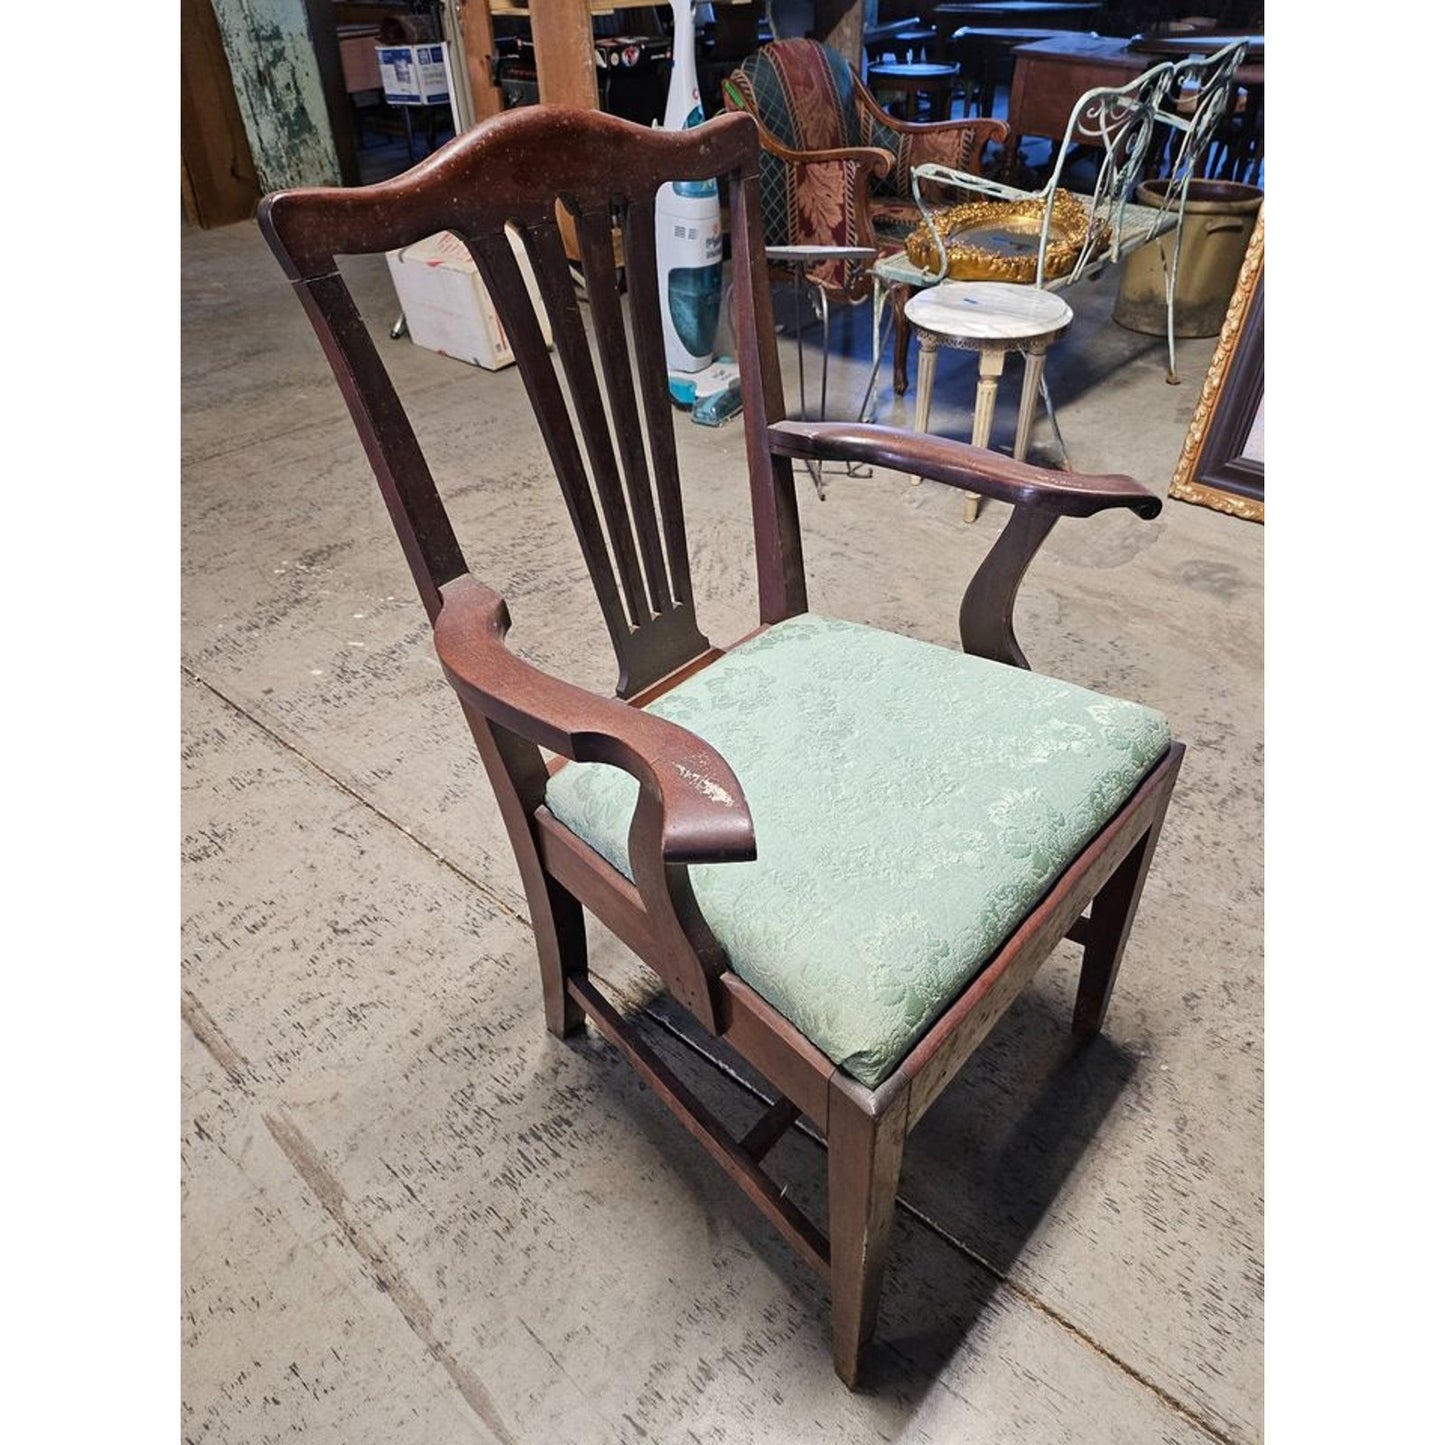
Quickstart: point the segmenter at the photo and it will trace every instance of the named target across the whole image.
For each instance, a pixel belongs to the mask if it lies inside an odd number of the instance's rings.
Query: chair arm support
[[[930,162],[911,167],[911,185],[915,202],[922,211],[927,209],[921,193],[921,183],[952,187],[996,199],[1009,200],[1030,200],[1046,197],[1049,191],[1028,191],[985,177]]]
[[[462,700],[499,726],[573,761],[607,763],[628,772],[660,808],[661,857],[666,864],[748,861],[756,857],[754,826],[742,788],[728,764],[709,744],[681,726],[612,698],[604,698],[546,673],[513,653],[503,642],[511,622],[503,597],[466,574],[441,587],[442,608],[435,622],[434,641],[444,673]]]
[[[781,421],[769,426],[769,446],[775,454],[797,459],[862,462],[920,476],[1009,503],[1062,516],[1086,517],[1112,507],[1127,506],[1144,519],[1156,518],[1163,510],[1160,498],[1126,475],[1086,475],[1045,470],[957,440],[935,437],[891,427],[858,423]]]
[[[915,122],[904,121],[892,115],[879,103],[855,71],[857,101],[875,121],[900,134],[940,135],[950,130],[967,130],[982,136],[981,145],[985,145],[992,141],[1001,144],[1007,140],[1009,129],[1006,122],[991,118],[970,117],[937,121]]]
[[[861,174],[881,177],[887,174],[893,164],[893,157],[886,149],[879,147],[837,147],[814,150],[799,150],[786,146],[760,127],[759,134],[761,149],[791,165],[804,166],[817,163],[853,161],[859,165]]]

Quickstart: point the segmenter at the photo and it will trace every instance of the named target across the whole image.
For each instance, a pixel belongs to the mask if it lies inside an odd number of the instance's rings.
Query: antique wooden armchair
[[[735,114],[682,134],[648,130],[605,115],[540,106],[489,119],[397,179],[353,190],[294,190],[267,198],[259,221],[314,324],[370,459],[514,845],[538,943],[546,1026],[560,1038],[593,1021],[832,1290],[835,1368],[851,1387],[873,1327],[905,1136],[1056,944],[1067,935],[1085,946],[1074,1024],[1084,1036],[1098,1031],[1183,752],[1154,711],[1030,674],[1013,634],[1010,608],[1024,568],[1057,520],[1120,505],[1154,517],[1161,502],[1128,478],[1053,474],[952,442],[866,425],[785,423],[763,250],[755,122]],[[506,602],[471,574],[402,407],[334,259],[403,245],[444,228],[464,239],[499,307],[591,573],[620,668],[619,697],[601,697],[541,671],[508,649]],[[730,651],[710,645],[697,626],[660,330],[654,248],[654,195],[665,180],[713,177],[729,185],[745,440],[760,585],[760,628]],[[962,653],[808,613],[792,463],[800,457],[864,461],[979,491],[1016,508],[964,598]],[[779,1098],[743,1139],[730,1138],[588,977],[584,907],[631,947],[682,1005],[772,1082]],[[828,1144],[828,1237],[768,1178],[759,1161],[802,1113]],[[549,313],[560,365],[554,368],[503,226],[519,228]],[[558,197],[573,216],[589,298],[595,362],[554,210]],[[621,225],[631,319],[625,319],[611,237]]]

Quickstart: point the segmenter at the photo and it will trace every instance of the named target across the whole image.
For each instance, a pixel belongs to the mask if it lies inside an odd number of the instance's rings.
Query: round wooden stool
[[[949,119],[953,93],[960,70],[956,63],[883,63],[869,68],[868,85],[881,105],[883,93],[901,92],[905,99],[905,119],[910,122],[918,120],[918,102],[921,95],[929,100],[929,120],[939,121]]]
[[[927,431],[938,347],[943,346],[979,352],[979,370],[971,442],[980,448],[989,446],[998,381],[1007,352],[1020,351],[1027,357],[1013,453],[1016,460],[1026,460],[1048,345],[1067,330],[1073,319],[1072,309],[1060,296],[1028,285],[994,282],[944,281],[909,298],[904,313],[918,334],[920,347],[914,427],[920,434]],[[970,523],[977,518],[979,495],[965,491],[964,520]]]

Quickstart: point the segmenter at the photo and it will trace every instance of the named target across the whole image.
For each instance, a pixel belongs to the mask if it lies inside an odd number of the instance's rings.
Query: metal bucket
[[[1264,195],[1260,187],[1230,181],[1194,180],[1190,186],[1183,217],[1175,295],[1175,336],[1190,338],[1214,336],[1220,332]],[[1113,315],[1114,321],[1128,329],[1161,337],[1168,332],[1164,256],[1171,253],[1176,240],[1171,233],[1134,251],[1125,261]],[[1141,183],[1134,198],[1137,204],[1159,208],[1166,193],[1166,181],[1151,180]]]

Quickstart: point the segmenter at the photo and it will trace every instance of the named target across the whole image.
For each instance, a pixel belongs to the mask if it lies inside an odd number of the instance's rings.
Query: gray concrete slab
[[[831,1439],[988,1440],[1205,1440],[1209,1437],[1086,1343],[911,1219],[902,1221],[875,1389],[850,1397],[831,1377],[825,1295],[603,1041],[560,1044],[541,1029],[523,924],[480,903],[467,881],[199,685],[186,687],[188,916],[184,1227],[186,1439],[269,1440],[299,1429],[322,1438],[541,1441],[797,1439],[814,1421]],[[722,1113],[744,1116],[747,1094],[664,1036],[658,1041]],[[795,1138],[779,1163],[809,1207],[820,1209],[818,1150]]]
[[[827,1367],[825,1302],[792,1263],[601,1045],[551,1049],[540,1029],[524,909],[504,837],[354,435],[302,315],[256,233],[243,227],[186,236],[183,652],[193,726],[186,932],[188,996],[262,1079],[250,1108],[279,1123],[263,1140],[302,1178],[316,1159],[414,1290],[451,1354],[482,1384],[514,1438],[591,1439],[632,1416],[645,1438],[884,1438],[1257,1439],[1261,1430],[1261,778],[1262,528],[1172,502],[1153,524],[1117,515],[1059,526],[1020,596],[1020,636],[1039,669],[1162,707],[1191,749],[1105,1033],[1095,1050],[1072,1062],[1063,1048],[1073,948],[1062,952],[912,1140],[904,1172],[905,1218],[880,1330],[898,1372],[870,1396],[847,1397]],[[565,675],[604,689],[610,681],[600,620],[514,373],[482,374],[401,343],[382,343],[399,385],[421,396],[423,436],[476,571],[508,596],[521,650]],[[814,608],[953,644],[961,585],[1005,519],[997,506],[965,528],[955,492],[881,473],[871,481],[830,480],[826,502],[800,486]],[[1213,342],[1186,343],[1179,389],[1162,384],[1162,346],[1111,326],[1107,286],[1088,297],[1049,370],[1075,466],[1131,472],[1164,491]],[[740,436],[683,424],[679,431],[703,625],[724,641],[756,621]],[[940,366],[934,427],[966,436],[970,375]],[[379,336],[395,309],[383,267],[347,262]],[[194,1346],[187,1397],[216,1431],[219,1368]],[[618,944],[599,943],[598,971],[630,995],[643,992],[639,968]],[[601,1302],[597,1271],[626,1285],[635,1338]],[[833,396],[861,395],[862,367],[834,364]],[[816,1188],[820,1165],[798,1140],[798,1189]],[[615,1162],[582,1165],[586,1145],[603,1139]],[[879,419],[907,423],[912,399],[885,404]],[[700,1060],[698,1087],[737,1089]],[[721,1339],[751,1376],[718,1364]],[[265,1333],[261,1316],[215,1329]],[[261,1438],[241,1414],[228,1438]],[[1009,435],[1008,377],[996,435]],[[223,1219],[225,1187],[206,1193]]]

